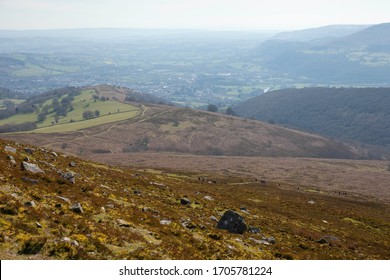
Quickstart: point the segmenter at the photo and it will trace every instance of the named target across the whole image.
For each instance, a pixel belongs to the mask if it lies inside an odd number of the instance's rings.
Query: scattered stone
[[[115,207],[115,205],[111,203],[109,204],[107,204],[106,207],[112,209],[116,208]]]
[[[71,200],[70,202],[70,199],[60,196],[57,196],[57,198],[61,199],[61,200],[66,202],[70,204]]]
[[[210,220],[218,223],[218,219],[214,216],[210,216]]]
[[[248,230],[249,233],[252,233],[257,234],[261,232],[260,228],[254,227],[249,227]]]
[[[78,213],[80,214],[84,212],[80,203],[78,202],[70,206],[70,210],[75,211],[73,212]]]
[[[182,205],[190,205],[191,203],[191,201],[187,198],[181,198],[180,202],[181,202]]]
[[[144,212],[151,213],[157,215],[159,214],[159,211],[153,209],[148,207],[143,207],[142,210]]]
[[[162,183],[154,182],[150,182],[150,185],[154,185],[160,187],[165,187],[166,185]]]
[[[38,184],[39,182],[39,180],[35,179],[28,178],[26,177],[22,177],[22,180],[29,183],[34,184]]]
[[[75,174],[72,172],[66,172],[64,173],[60,173],[62,178],[73,184],[75,184]]]
[[[251,237],[248,239],[254,242],[254,243],[259,244],[269,245],[269,242],[268,242],[264,240],[259,240]]]
[[[219,229],[222,229],[227,230],[231,233],[235,233],[242,234],[247,230],[247,226],[244,219],[241,215],[236,212],[232,210],[227,210],[219,221],[216,227]]]
[[[315,201],[311,200],[307,202],[308,204],[313,205],[316,203]]]
[[[160,220],[160,224],[163,225],[170,225],[171,223],[171,221],[166,219],[162,219],[164,220]]]
[[[24,149],[25,153],[27,153],[31,155],[34,153],[35,149],[30,148],[26,148]]]
[[[204,199],[211,201],[215,200],[210,196],[204,196]]]
[[[21,165],[22,170],[25,170],[32,173],[44,173],[44,172],[38,165],[30,163],[23,161]]]
[[[267,238],[266,241],[267,241],[271,244],[275,244],[276,243],[276,239],[273,237],[271,236]]]
[[[8,155],[7,158],[10,162],[11,166],[16,166],[17,164],[13,156]]]
[[[332,242],[336,242],[340,241],[339,238],[338,238],[334,236],[325,236],[321,237],[319,240],[315,241],[320,244],[330,244]]]
[[[53,156],[58,157],[58,154],[55,152],[54,152],[49,153]]]
[[[126,221],[122,219],[117,219],[117,222],[120,227],[130,227],[130,223],[129,223]]]
[[[18,151],[16,149],[10,146],[6,146],[4,149],[6,153],[7,152],[14,153],[14,154]]]
[[[101,207],[100,209],[100,213],[105,214],[106,212],[106,211],[105,207]]]
[[[61,241],[69,243],[75,246],[79,246],[79,243],[75,240],[71,239],[67,237],[65,237],[61,239]]]
[[[37,228],[42,228],[42,225],[38,222],[34,223],[36,224]]]
[[[72,162],[69,163],[69,166],[71,167],[75,167],[78,165],[76,163],[72,161]]]
[[[23,204],[26,206],[29,207],[36,207],[36,203],[34,201],[30,201]]]

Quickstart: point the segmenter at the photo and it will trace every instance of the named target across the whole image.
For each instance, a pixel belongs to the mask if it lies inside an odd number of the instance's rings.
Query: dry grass
[[[232,176],[151,170],[139,171],[109,167],[67,156],[54,156],[48,151],[37,149],[32,156],[24,153],[24,146],[8,143],[19,150],[14,156],[19,166],[11,167],[4,151],[6,143],[0,140],[0,256],[5,259],[221,259],[390,259],[390,212],[387,204],[366,200],[357,200],[353,197],[331,196],[321,192],[309,192],[290,188],[289,184],[268,179],[265,183],[243,176]],[[248,225],[261,228],[261,233],[232,234],[215,228],[215,223],[209,216],[220,217],[227,209],[234,209],[243,215]],[[31,162],[38,164],[46,173],[36,175],[20,170],[19,163],[28,155]],[[57,170],[77,172],[75,185],[62,180]],[[69,205],[80,201],[84,211],[80,214],[70,210]],[[261,239],[275,237],[276,244],[259,244]],[[193,201],[190,206],[181,205],[180,200],[183,196]],[[36,184],[20,179],[24,177],[39,180]],[[34,200],[36,207],[25,206],[25,203]],[[164,219],[170,220],[171,224],[163,225],[159,222]],[[70,199],[70,204],[59,198],[64,197]],[[76,167],[68,166],[71,161],[76,162]],[[214,200],[207,200],[204,196],[211,196]],[[247,212],[239,210],[245,206]],[[124,220],[126,226],[121,226]]]

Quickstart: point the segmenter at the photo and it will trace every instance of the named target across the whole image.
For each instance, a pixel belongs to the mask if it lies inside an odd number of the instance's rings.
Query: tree
[[[217,106],[213,104],[209,104],[207,108],[207,111],[212,112],[218,112],[218,107]]]
[[[234,110],[230,107],[229,106],[226,110],[226,114],[229,115],[233,116],[237,116],[237,115]]]
[[[39,114],[38,115],[37,121],[39,122],[43,122],[47,119],[47,115],[43,112]]]
[[[87,110],[88,111],[84,111],[83,114],[83,118],[86,119],[90,119],[94,118],[95,115],[93,111]]]

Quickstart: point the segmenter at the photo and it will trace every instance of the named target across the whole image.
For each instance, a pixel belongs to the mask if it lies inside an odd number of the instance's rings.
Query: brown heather
[[[352,191],[345,195],[328,192],[320,185],[308,185],[313,179],[308,180],[303,173],[301,178],[304,184],[299,184],[299,177],[293,182],[286,182],[265,174],[259,178],[243,174],[188,171],[174,172],[166,169],[154,170],[141,170],[113,167],[29,146],[35,150],[32,154],[24,152],[27,146],[0,140],[0,259],[7,259],[390,259],[390,212],[388,202],[362,196]],[[260,233],[249,232],[234,234],[215,228],[216,222],[209,217],[220,218],[225,211],[233,209],[242,215],[249,227],[260,228]],[[20,164],[27,156],[30,163],[38,165],[44,172],[35,174],[20,169]],[[74,172],[75,184],[65,179],[59,172]],[[82,205],[82,212],[72,211],[69,207],[78,202]],[[4,152],[7,145],[17,149],[16,153]],[[191,205],[181,205],[181,198],[189,198]],[[369,187],[375,194],[375,177]],[[17,165],[12,165],[7,155],[13,156]],[[377,169],[378,175],[387,171],[383,162],[383,170]],[[330,164],[319,160],[316,166]],[[318,182],[322,180],[322,175],[318,173]],[[356,173],[356,167],[349,167]],[[162,225],[163,220],[171,222]]]

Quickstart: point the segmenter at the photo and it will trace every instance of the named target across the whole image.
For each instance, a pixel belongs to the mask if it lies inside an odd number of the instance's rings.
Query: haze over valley
[[[244,0],[239,5],[234,1],[165,1],[165,6],[158,3],[115,0],[112,5],[97,0],[93,6],[89,0],[78,3],[40,0],[32,8],[23,0],[0,2],[0,259],[224,259],[390,259],[390,133],[390,26],[385,15],[356,4],[356,14],[367,15],[359,20],[346,12],[350,6],[339,3],[339,10],[322,7],[323,16],[311,3],[302,0],[282,7],[278,1],[259,7],[256,1]],[[43,19],[42,12],[51,13],[59,8],[73,13],[74,23],[60,13],[55,20],[50,17]],[[16,22],[5,11],[18,16],[25,14],[24,21]],[[78,17],[86,6],[90,7],[88,16]]]

